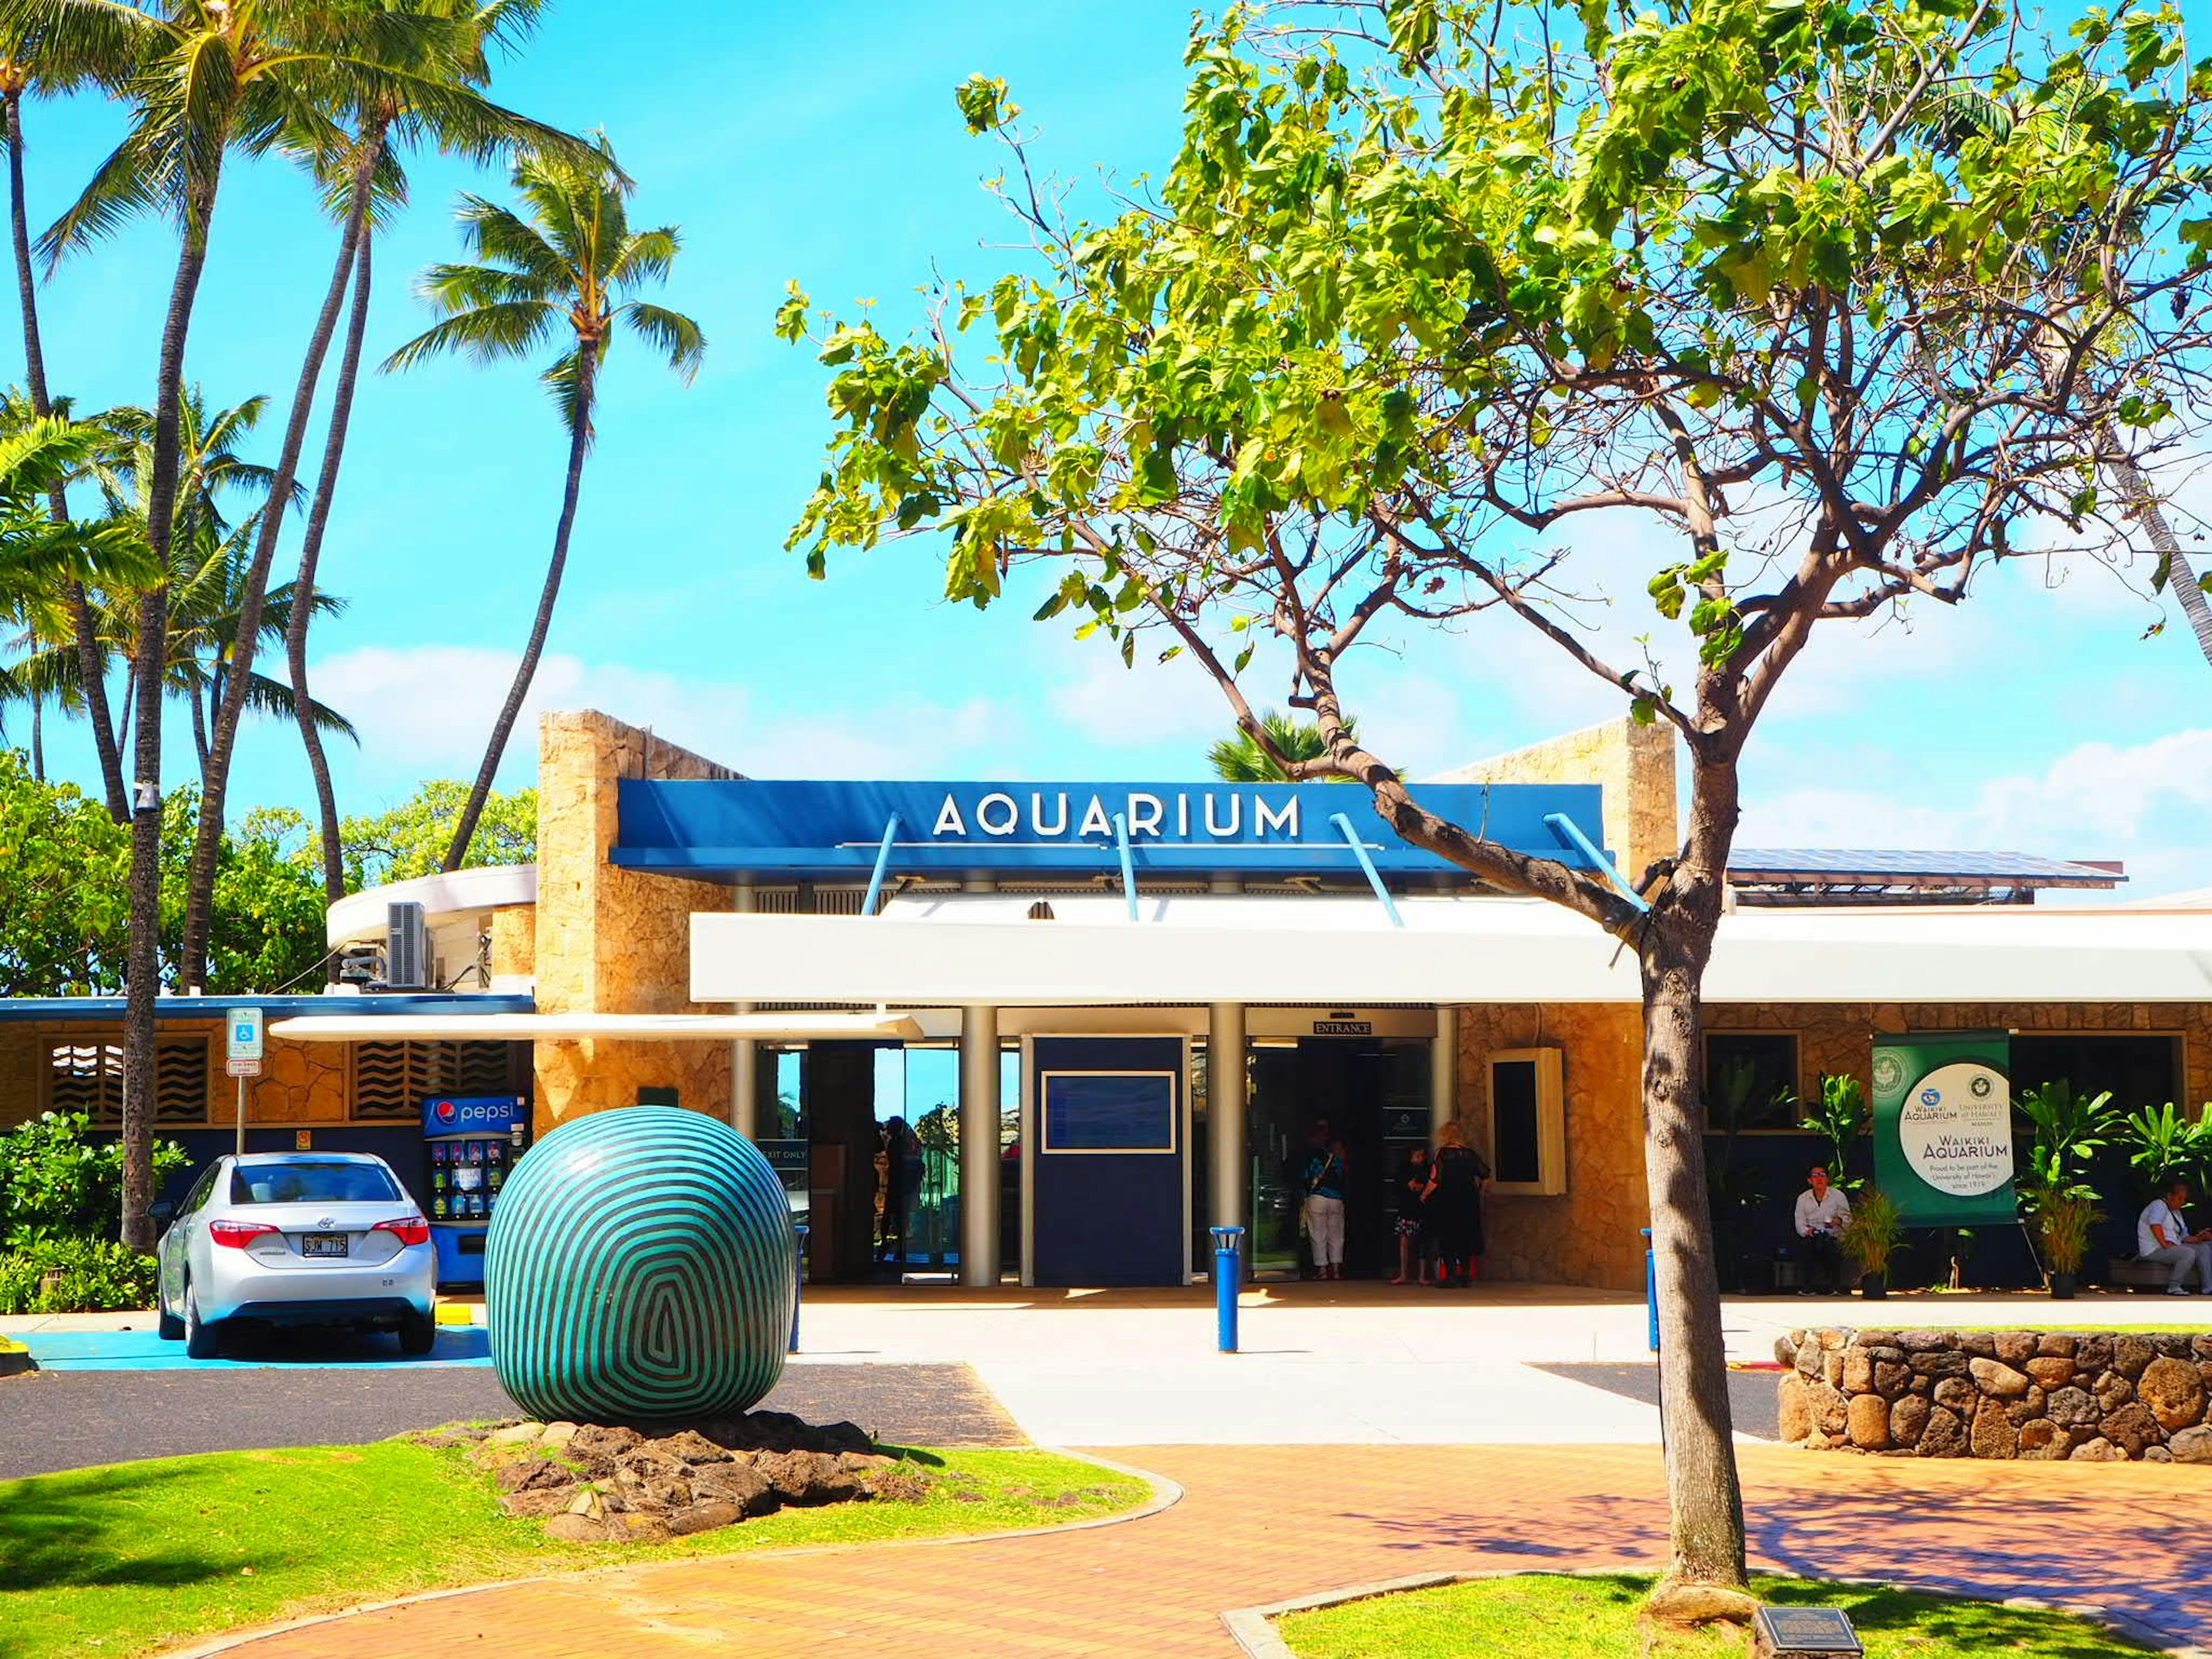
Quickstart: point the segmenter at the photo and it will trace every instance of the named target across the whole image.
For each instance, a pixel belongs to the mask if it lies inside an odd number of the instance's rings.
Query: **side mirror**
[[[160,1227],[167,1227],[174,1217],[176,1206],[167,1200],[160,1200],[149,1206],[147,1212],[149,1219]]]

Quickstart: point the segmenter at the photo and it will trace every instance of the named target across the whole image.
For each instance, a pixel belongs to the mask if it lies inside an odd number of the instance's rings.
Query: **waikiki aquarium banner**
[[[1966,1226],[2015,1221],[2008,1035],[1999,1031],[1877,1036],[1873,1054],[1873,1123],[1877,1184],[1899,1204],[1904,1225],[1929,1227]]]

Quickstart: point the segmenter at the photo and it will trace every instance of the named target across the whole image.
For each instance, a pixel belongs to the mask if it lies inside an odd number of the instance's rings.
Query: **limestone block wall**
[[[304,1043],[271,1037],[265,1045],[263,1075],[247,1082],[247,1121],[264,1125],[307,1125],[347,1121],[350,1110],[350,1048],[341,1044]],[[79,1022],[0,1024],[0,1128],[33,1118],[46,1107],[46,1073],[50,1044],[121,1043],[121,1028]],[[222,1021],[208,1020],[164,1020],[158,1028],[161,1040],[198,1036],[207,1043],[204,1091],[209,1126],[226,1126],[234,1121],[238,1082],[227,1074]]]
[[[492,913],[489,973],[495,978],[529,977],[536,973],[536,905],[517,905],[500,908]]]
[[[1562,1048],[1568,1174],[1565,1194],[1554,1197],[1493,1195],[1486,1205],[1486,1275],[1505,1279],[1571,1284],[1622,1291],[1638,1291],[1644,1283],[1643,1228],[1650,1224],[1640,1108],[1641,1027],[1638,1008],[1613,1005],[1462,1007],[1458,1012],[1458,1100],[1461,1117],[1479,1147],[1492,1145],[1488,1058],[1498,1050],[1553,1046]]]
[[[1601,842],[1612,850],[1632,881],[1656,859],[1674,854],[1680,848],[1675,738],[1673,728],[1662,722],[1643,726],[1626,717],[1441,774],[1435,781],[1452,783],[1599,783],[1602,791],[1604,823]]]
[[[1823,1073],[1869,1079],[1874,1032],[2007,1030],[2031,1032],[2130,1033],[2174,1032],[2182,1037],[2185,1105],[2212,1101],[2212,1003],[2193,1004],[1711,1004],[1704,1011],[1706,1029],[1789,1031],[1799,1035],[1800,1098],[1815,1099]]]
[[[40,1109],[40,1070],[44,1060],[37,1030],[27,1024],[10,1023],[0,1025],[0,1129],[12,1127],[35,1116]]]
[[[1781,1439],[1808,1447],[1924,1457],[2212,1463],[2212,1335],[2058,1331],[1858,1330],[1832,1328],[1796,1331],[1778,1346],[1778,1356],[1793,1368],[1781,1380]]]
[[[547,713],[540,720],[538,879],[532,953],[538,1009],[546,1012],[675,1013],[723,1012],[689,1000],[689,919],[695,912],[729,908],[732,893],[719,885],[624,870],[607,861],[617,832],[617,785],[624,778],[710,779],[738,776],[729,769],[596,711]],[[675,1089],[683,1105],[726,1118],[730,1098],[730,1050],[723,1043],[594,1041],[536,1044],[536,1131],[541,1135],[577,1115],[637,1103],[641,1089]]]

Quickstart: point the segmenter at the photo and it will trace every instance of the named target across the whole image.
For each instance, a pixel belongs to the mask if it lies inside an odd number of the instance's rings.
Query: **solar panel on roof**
[[[1728,861],[1731,876],[1741,878],[1790,875],[1832,879],[1942,878],[1983,880],[2113,882],[2124,878],[2113,871],[2088,865],[2012,852],[1886,849],[1784,848],[1737,848]]]

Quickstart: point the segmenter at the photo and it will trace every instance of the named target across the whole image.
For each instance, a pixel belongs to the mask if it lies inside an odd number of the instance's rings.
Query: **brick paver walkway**
[[[1181,1482],[1185,1501],[1144,1521],[1055,1535],[969,1544],[900,1546],[653,1565],[439,1599],[265,1638],[235,1650],[247,1659],[382,1659],[395,1653],[465,1653],[473,1659],[687,1659],[720,1651],[764,1659],[849,1652],[882,1659],[957,1655],[1026,1659],[1235,1655],[1218,1613],[1363,1582],[1437,1571],[1638,1565],[1656,1558],[1666,1535],[1657,1453],[1642,1448],[1353,1447],[1119,1449],[1113,1455]],[[1775,1569],[2101,1603],[2179,1637],[2212,1630],[2212,1528],[2148,1526],[2152,1516],[2212,1515],[2212,1481],[2197,1468],[1871,1460],[1746,1445],[1740,1449],[1760,1562]]]

